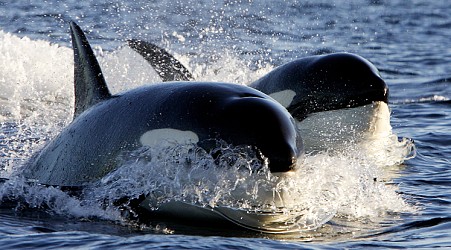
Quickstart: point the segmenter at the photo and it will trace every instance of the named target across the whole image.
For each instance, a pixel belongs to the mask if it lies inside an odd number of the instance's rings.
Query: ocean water
[[[0,244],[6,248],[205,248],[265,249],[270,248],[422,248],[451,247],[451,73],[451,6],[448,1],[387,1],[381,0],[351,1],[109,1],[0,1],[0,177],[12,179],[0,185]],[[158,82],[159,78],[146,62],[125,45],[126,39],[137,38],[152,42],[166,48],[191,70],[198,80],[225,81],[240,84],[250,83],[279,65],[304,56],[343,51],[356,53],[368,59],[377,66],[390,88],[389,103],[393,133],[370,153],[361,145],[351,145],[341,152],[325,152],[306,156],[303,167],[294,180],[284,184],[312,211],[323,211],[332,218],[317,223],[315,229],[298,231],[290,234],[264,234],[244,230],[223,228],[216,225],[197,226],[166,223],[139,225],[125,219],[119,208],[110,202],[125,192],[134,192],[137,186],[146,189],[164,185],[170,188],[173,196],[194,199],[204,204],[230,204],[234,195],[223,190],[245,191],[251,200],[264,185],[249,185],[250,177],[227,172],[222,174],[193,171],[201,180],[206,175],[214,177],[212,181],[190,186],[179,182],[184,173],[171,171],[177,168],[177,159],[166,159],[167,150],[156,151],[169,169],[165,173],[158,172],[154,165],[127,165],[103,181],[104,186],[93,186],[84,199],[73,197],[56,188],[29,185],[15,175],[26,160],[71,121],[73,106],[73,62],[68,23],[75,20],[85,31],[97,55],[111,91],[117,93],[148,83]],[[134,173],[133,168],[155,178],[147,182],[133,182],[120,178]],[[315,219],[322,218],[317,212]]]

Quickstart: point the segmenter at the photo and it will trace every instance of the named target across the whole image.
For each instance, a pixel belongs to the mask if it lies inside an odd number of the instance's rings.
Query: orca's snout
[[[289,153],[285,156],[279,155],[268,156],[269,164],[269,168],[272,173],[278,173],[289,172],[295,170],[298,162],[298,160],[301,156],[299,152],[298,153],[296,148],[295,148],[291,150],[287,150],[285,151]]]
[[[289,157],[279,157],[269,156],[267,157],[268,161],[268,166],[271,173],[283,173],[293,171],[296,169],[297,164],[299,156],[297,154],[293,154],[293,156]]]
[[[268,98],[258,97],[244,97],[235,100],[228,104],[226,108],[224,117],[228,120],[229,125],[232,129],[229,133],[229,140],[232,144],[239,145],[250,145],[256,147],[260,152],[268,161],[268,165],[271,172],[287,172],[295,169],[296,165],[303,153],[303,146],[302,139],[295,124],[294,120],[287,110],[278,103]]]

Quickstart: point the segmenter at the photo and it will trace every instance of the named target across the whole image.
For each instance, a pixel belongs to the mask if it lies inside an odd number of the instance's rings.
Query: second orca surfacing
[[[272,97],[288,110],[295,119],[303,137],[306,152],[340,149],[345,143],[353,143],[387,136],[391,133],[390,118],[388,99],[389,89],[376,67],[368,60],[358,55],[350,53],[334,53],[322,55],[310,56],[291,61],[276,68],[248,85]],[[144,41],[136,40],[127,41],[130,47],[146,59],[161,77],[163,81],[176,80],[194,80],[193,75],[169,53],[155,45]]]

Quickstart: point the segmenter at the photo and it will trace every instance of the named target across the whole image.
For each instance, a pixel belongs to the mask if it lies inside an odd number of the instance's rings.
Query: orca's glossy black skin
[[[133,49],[142,55],[151,65],[159,75],[163,81],[190,81],[195,79],[190,72],[176,59],[169,53],[165,50],[153,44],[135,39],[130,39],[132,40],[128,40],[128,45]]]
[[[199,138],[198,146],[211,151],[211,140],[221,140],[236,146],[250,146],[261,152],[269,161],[270,172],[284,172],[292,170],[303,151],[301,138],[291,115],[283,107],[268,96],[252,88],[235,84],[203,82],[174,82],[149,85],[129,91],[121,95],[111,96],[95,59],[86,38],[81,30],[75,23],[71,23],[76,68],[75,73],[75,88],[81,90],[75,92],[76,112],[74,121],[69,125],[53,140],[31,159],[24,173],[27,178],[43,184],[65,186],[80,186],[99,179],[117,167],[119,154],[137,149],[142,146],[140,139],[148,131],[167,128],[194,132]]]
[[[365,59],[357,55],[348,53],[335,53],[326,55],[308,57],[296,60],[283,65],[275,69],[251,84],[250,86],[263,92],[269,95],[280,91],[291,90],[297,93],[287,109],[298,121],[304,119],[307,115],[317,112],[362,106],[378,101],[388,102],[388,88],[375,66]]]

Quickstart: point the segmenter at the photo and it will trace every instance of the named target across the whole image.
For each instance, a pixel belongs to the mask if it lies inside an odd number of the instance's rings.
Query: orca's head
[[[357,55],[348,53],[335,53],[326,55],[307,58],[308,62],[302,62],[303,58],[297,63],[301,65],[301,70],[292,74],[297,77],[295,91],[297,94],[290,106],[286,108],[297,118],[304,117],[310,113],[362,106],[379,101],[388,103],[388,87],[375,66],[367,60]]]
[[[254,95],[252,94],[240,97],[234,97],[228,100],[221,112],[219,122],[223,125],[220,132],[220,136],[226,141],[234,145],[246,145],[255,147],[269,162],[269,169],[273,173],[287,172],[294,169],[296,165],[303,153],[303,143],[294,120],[284,107],[278,103],[264,95]]]
[[[388,88],[376,67],[369,61],[357,55],[349,53],[335,53],[325,55],[308,57],[296,60],[283,65],[277,68],[250,85],[263,92],[268,94],[286,107],[293,117],[300,121],[306,118],[309,114],[318,112],[363,106],[369,104],[380,101],[388,103]]]

